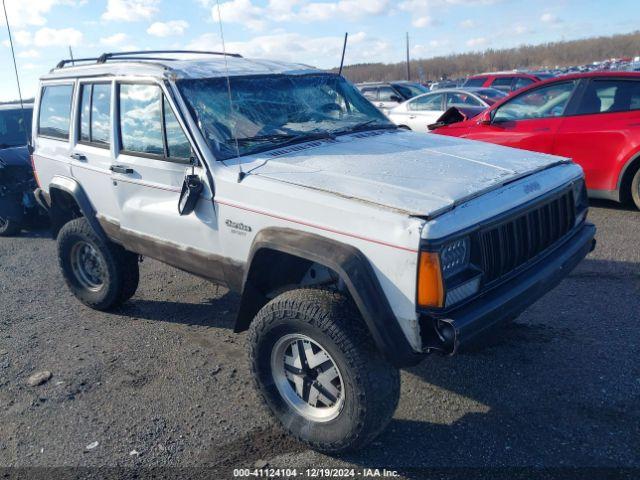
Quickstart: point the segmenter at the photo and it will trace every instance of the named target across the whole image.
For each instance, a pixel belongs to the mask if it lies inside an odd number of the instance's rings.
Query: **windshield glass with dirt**
[[[20,109],[4,109],[0,107],[0,149],[4,148],[8,148],[27,145],[27,140],[31,134],[31,125],[32,109],[26,107],[24,112]]]
[[[231,102],[226,78],[190,79],[178,81],[178,87],[200,129],[215,155],[220,160],[256,153],[289,144],[320,138],[330,138],[352,132],[382,128],[395,129],[394,125],[350,84],[341,76],[329,74],[311,74],[307,75],[279,75],[230,77]]]

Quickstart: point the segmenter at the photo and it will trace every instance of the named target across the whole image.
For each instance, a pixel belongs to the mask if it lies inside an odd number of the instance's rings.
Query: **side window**
[[[79,138],[81,142],[93,143],[99,146],[109,147],[110,143],[110,117],[111,95],[111,84],[83,84],[81,90],[80,113],[80,133]]]
[[[166,98],[164,98],[164,119],[166,132],[167,148],[167,155],[169,158],[188,159],[191,157],[191,147],[188,140],[185,135]]]
[[[524,87],[534,83],[534,80],[524,77],[520,77],[522,78],[516,78],[512,88],[513,90],[517,90]]]
[[[156,85],[121,84],[119,88],[120,126],[122,150],[132,154],[148,154],[179,161],[184,161],[189,159],[191,155],[191,146],[161,89]]]
[[[393,97],[399,97],[399,95],[390,87],[380,87],[379,90],[379,101],[388,102],[392,102],[394,101]]]
[[[38,122],[38,134],[45,136],[64,140],[68,140],[69,135],[71,104],[71,100],[73,89],[73,85],[54,85],[52,86],[45,86],[42,91]]]
[[[366,88],[362,90],[362,93],[364,97],[371,101],[376,101],[378,97],[377,92],[377,88]]]
[[[482,103],[472,96],[465,93],[453,92],[447,94],[447,98],[446,107],[448,108],[454,106],[476,106],[480,107],[483,106]]]
[[[471,78],[467,80],[466,80],[464,84],[465,87],[483,87],[486,80],[485,78]]]
[[[629,80],[592,80],[587,88],[580,102],[578,109],[577,114],[586,114],[607,113],[622,112],[640,109],[640,82]]]
[[[498,77],[493,80],[493,81],[491,85],[492,88],[495,88],[504,91],[511,91],[511,85],[513,81],[513,77]]]
[[[494,121],[499,122],[554,117],[562,116],[566,106],[571,96],[575,85],[575,81],[558,83],[539,88],[534,89],[516,97],[499,107],[494,117]]]
[[[432,95],[425,95],[417,98],[411,101],[408,105],[408,109],[412,111],[438,111],[442,110],[442,106],[443,94],[434,94]]]
[[[157,85],[120,84],[119,95],[120,127],[122,149],[128,152],[164,156],[164,147],[162,127],[162,92]]]

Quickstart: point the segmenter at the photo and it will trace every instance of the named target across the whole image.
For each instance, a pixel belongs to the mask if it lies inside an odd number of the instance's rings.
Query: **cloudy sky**
[[[403,59],[405,31],[410,33],[413,57],[430,57],[449,53],[515,46],[524,44],[630,32],[640,28],[640,5],[637,0],[541,0],[535,1],[505,0],[219,0],[227,49],[250,56],[300,61],[324,68],[338,65],[344,31],[351,33],[346,62],[395,62]],[[75,57],[94,56],[106,51],[167,48],[220,49],[220,40],[216,0],[5,0],[16,49],[18,65],[25,96],[33,95],[37,86],[37,78],[68,55],[68,47],[72,46]],[[0,101],[17,97],[4,15],[0,14],[0,64],[3,68],[0,78]]]

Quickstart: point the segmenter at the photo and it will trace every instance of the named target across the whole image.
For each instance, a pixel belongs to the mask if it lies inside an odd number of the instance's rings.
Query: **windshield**
[[[188,79],[178,81],[177,85],[196,120],[202,133],[217,158],[222,160],[272,149],[284,145],[317,138],[331,138],[336,135],[365,130],[396,127],[349,83],[341,76],[329,74],[311,74],[307,75],[278,75],[235,77],[230,78],[232,105],[230,105],[226,78]]]
[[[422,94],[428,92],[429,90],[421,85],[417,84],[401,83],[403,84],[392,84],[395,89],[406,99],[409,99]]]
[[[27,138],[30,138],[31,132],[32,108],[25,108],[24,113],[19,109],[0,109],[0,148],[7,148],[19,146],[23,146],[27,144]]]

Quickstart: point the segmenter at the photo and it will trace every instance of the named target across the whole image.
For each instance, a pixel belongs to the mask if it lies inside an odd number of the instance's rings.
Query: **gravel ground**
[[[31,467],[27,470],[6,470],[5,474],[51,475],[34,467],[123,467],[116,475],[160,467],[156,472],[205,473],[212,478],[233,478],[233,467],[271,466],[303,469],[321,467],[384,468],[397,471],[401,478],[426,478],[427,472],[440,478],[457,474],[462,478],[495,478],[501,472],[512,478],[533,478],[530,473],[595,478],[593,471],[577,471],[576,467],[603,468],[602,476],[626,468],[626,474],[640,476],[640,213],[607,203],[594,204],[589,218],[598,226],[598,248],[556,289],[533,306],[514,323],[501,329],[487,347],[474,349],[452,358],[433,357],[402,373],[402,399],[391,425],[368,450],[333,458],[312,452],[282,434],[270,419],[253,390],[245,356],[245,335],[231,332],[239,297],[223,288],[148,259],[142,265],[142,283],[135,297],[118,312],[107,314],[86,309],[69,294],[58,270],[55,243],[42,231],[0,241],[0,467]],[[49,370],[51,378],[36,386],[28,386],[31,374]]]

